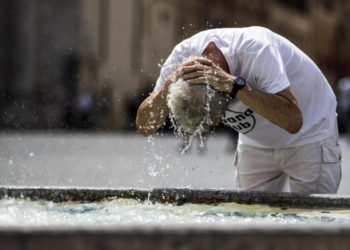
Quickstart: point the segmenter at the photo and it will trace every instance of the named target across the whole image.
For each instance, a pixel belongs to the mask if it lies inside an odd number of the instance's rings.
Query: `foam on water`
[[[334,211],[328,212],[322,211],[300,210],[282,210],[278,208],[256,205],[240,205],[235,203],[231,203],[215,205],[206,205],[186,204],[182,206],[178,206],[170,204],[152,204],[149,202],[142,203],[131,199],[114,199],[108,201],[84,204],[73,202],[57,203],[42,201],[30,201],[18,199],[5,199],[0,201],[0,226],[92,226],[115,225],[160,225],[183,224],[236,224],[253,225],[282,224],[348,224],[350,221],[350,211]]]

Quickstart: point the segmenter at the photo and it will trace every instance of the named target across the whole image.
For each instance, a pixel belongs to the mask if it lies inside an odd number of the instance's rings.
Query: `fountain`
[[[350,196],[289,193],[244,192],[225,190],[193,189],[136,189],[37,187],[23,187],[7,186],[0,188],[0,241],[3,249],[78,249],[197,249],[276,249],[280,248],[293,249],[319,249],[325,246],[331,249],[348,249],[350,245],[349,233],[350,211]],[[24,207],[38,202],[50,212],[65,214],[83,218],[84,223],[74,225],[67,220],[59,224],[46,225],[23,223],[16,225],[2,225],[5,213],[17,213],[1,206],[7,202]],[[118,213],[119,217],[123,215],[137,205],[141,214],[131,214],[132,223],[120,220],[113,223],[113,219],[103,220],[103,216]],[[38,218],[37,221],[45,221],[47,213],[39,213],[44,218]],[[27,209],[24,213],[28,215],[35,210]],[[122,214],[120,206],[128,206]],[[161,216],[168,216],[160,224]],[[183,220],[179,215],[187,213]],[[89,217],[89,213],[96,217]]]

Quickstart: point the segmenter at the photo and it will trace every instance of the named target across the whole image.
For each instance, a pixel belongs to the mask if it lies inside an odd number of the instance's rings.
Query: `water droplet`
[[[153,176],[154,177],[163,172],[164,170],[164,168],[156,169],[156,165],[153,163],[149,165],[148,171],[149,175]]]

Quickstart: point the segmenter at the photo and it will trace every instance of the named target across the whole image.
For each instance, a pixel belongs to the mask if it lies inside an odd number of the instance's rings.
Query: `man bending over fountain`
[[[336,117],[336,101],[334,93],[322,73],[310,58],[288,40],[264,28],[257,27],[233,28],[207,30],[199,33],[177,45],[163,66],[154,91],[140,106],[136,120],[138,130],[144,136],[148,136],[156,132],[161,127],[169,113],[167,99],[171,86],[181,78],[189,84],[210,86],[225,95],[230,95],[229,104],[222,114],[222,122],[240,133],[234,164],[236,168],[236,185],[238,190],[249,191],[325,193],[336,193],[341,179],[341,153],[338,142],[338,133]],[[210,118],[209,125],[213,126],[217,122]]]

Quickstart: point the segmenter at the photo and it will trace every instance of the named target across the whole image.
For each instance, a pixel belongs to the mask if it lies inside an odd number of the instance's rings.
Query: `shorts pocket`
[[[323,161],[327,163],[336,163],[341,162],[342,158],[340,147],[336,145],[322,145],[322,147]]]

